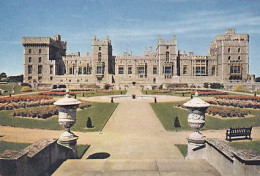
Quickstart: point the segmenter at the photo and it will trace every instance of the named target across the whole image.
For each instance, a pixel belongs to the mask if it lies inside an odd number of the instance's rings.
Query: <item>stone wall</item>
[[[195,159],[205,159],[214,167],[220,172],[222,176],[259,176],[260,174],[260,155],[252,151],[239,150],[234,148],[229,145],[227,141],[225,141],[218,139],[207,139],[206,143],[206,147],[199,150],[193,151],[192,155],[193,155],[199,156],[195,154],[199,152],[201,153],[205,153],[203,155],[199,155],[203,158],[198,158],[198,157]],[[187,158],[192,158],[192,156],[190,157]]]
[[[31,175],[37,176],[38,175],[50,175],[55,169],[58,166],[64,161],[68,159],[76,158],[76,155],[71,149],[58,144],[56,139],[43,139],[29,146],[20,152],[17,151],[7,150],[0,154],[0,176],[7,176],[14,175],[18,176]]]

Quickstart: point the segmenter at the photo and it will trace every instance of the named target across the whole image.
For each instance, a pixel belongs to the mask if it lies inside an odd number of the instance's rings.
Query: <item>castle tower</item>
[[[157,44],[156,49],[158,60],[158,68],[159,66],[158,73],[160,75],[164,75],[165,80],[166,79],[170,79],[173,75],[177,75],[178,71],[177,66],[178,65],[177,58],[177,54],[176,49],[177,43],[176,36],[174,35],[173,39],[169,41],[167,41],[163,40],[161,36],[159,36]]]
[[[215,41],[211,42],[210,47],[210,55],[212,59],[216,59],[217,61],[217,66],[216,71],[221,78],[222,82],[236,80],[241,80],[245,81],[246,80],[249,73],[249,58],[248,54],[249,40],[249,35],[247,34],[236,34],[234,29],[227,29],[224,35],[218,35],[216,36]]]
[[[55,75],[59,75],[63,74],[64,68],[62,60],[62,56],[66,55],[66,42],[61,41],[61,35],[57,35],[52,38],[48,37],[22,37],[22,43],[24,47],[24,83],[28,83],[33,85],[38,84],[50,84],[52,81]]]
[[[103,41],[98,40],[95,36],[92,39],[92,63],[93,73],[98,83],[108,83],[111,81],[110,80],[109,74],[112,74],[114,69],[114,64],[112,54],[112,47],[111,42],[108,37],[107,35]]]

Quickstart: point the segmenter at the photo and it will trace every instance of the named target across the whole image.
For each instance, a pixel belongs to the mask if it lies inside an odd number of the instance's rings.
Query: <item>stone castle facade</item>
[[[99,40],[94,36],[92,39],[92,54],[87,53],[86,56],[82,56],[78,53],[66,54],[66,42],[62,41],[60,35],[57,35],[52,38],[48,37],[23,37],[22,42],[24,49],[24,82],[43,87],[50,87],[55,84],[64,84],[73,87],[86,87],[91,84],[102,86],[106,84],[113,84],[114,86],[123,87],[132,84],[137,84],[149,87],[153,86],[157,87],[163,84],[172,83],[187,83],[201,86],[205,82],[218,82],[228,86],[234,83],[250,83],[254,82],[254,76],[249,74],[249,55],[248,51],[249,43],[249,34],[236,34],[234,29],[227,29],[224,35],[217,35],[214,41],[210,43],[209,55],[205,56],[199,56],[195,55],[191,52],[187,53],[177,50],[177,40],[175,35],[170,41],[163,40],[159,35],[155,51],[145,49],[144,56],[135,56],[130,53],[125,53],[121,56],[113,56],[111,39],[110,41],[107,35],[103,40]]]

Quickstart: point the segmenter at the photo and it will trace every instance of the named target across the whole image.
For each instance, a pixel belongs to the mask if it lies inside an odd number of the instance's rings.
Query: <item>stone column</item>
[[[205,156],[204,150],[201,149],[205,148],[205,143],[206,137],[199,132],[200,128],[204,127],[205,121],[205,113],[208,107],[210,107],[210,104],[209,104],[197,97],[199,93],[195,92],[195,98],[192,99],[184,104],[183,104],[188,110],[189,111],[188,120],[189,125],[194,129],[194,132],[190,134],[187,138],[188,142],[188,151],[187,158],[192,159],[203,159]]]

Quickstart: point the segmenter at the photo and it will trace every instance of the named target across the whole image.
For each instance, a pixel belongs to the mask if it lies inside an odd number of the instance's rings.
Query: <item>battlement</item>
[[[109,40],[109,36],[105,36],[104,40],[103,41],[96,38],[96,36],[93,36],[92,39],[92,46],[95,45],[102,45],[100,46],[105,45],[111,45],[111,40]]]
[[[61,36],[59,35],[55,35],[53,38],[49,37],[22,37],[22,42],[23,46],[34,45],[52,45],[59,48],[66,49],[66,43],[65,41],[61,41]]]

